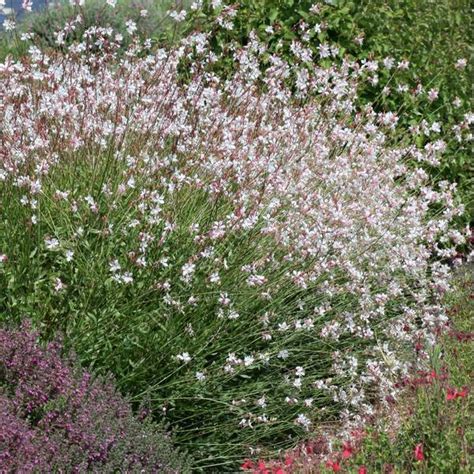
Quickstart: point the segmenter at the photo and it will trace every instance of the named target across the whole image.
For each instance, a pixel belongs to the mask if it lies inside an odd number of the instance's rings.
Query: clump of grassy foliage
[[[298,63],[291,45],[300,42],[317,56],[322,44],[336,44],[339,48],[339,58],[348,57],[358,60],[381,61],[386,58],[393,58],[395,63],[407,60],[410,64],[407,70],[393,70],[381,69],[376,83],[367,84],[360,92],[360,103],[369,103],[381,110],[397,110],[400,114],[400,123],[408,127],[418,125],[423,118],[426,125],[416,132],[418,146],[426,144],[429,138],[437,135],[447,141],[448,147],[440,167],[427,167],[435,179],[447,179],[458,184],[459,192],[467,208],[462,221],[474,223],[474,168],[471,148],[458,140],[453,129],[472,108],[472,49],[470,15],[470,2],[466,0],[443,0],[436,2],[425,0],[389,0],[385,2],[337,0],[315,2],[311,0],[248,0],[215,2],[204,0],[200,8],[190,9],[192,1],[172,0],[157,3],[148,0],[120,1],[113,12],[102,2],[89,0],[79,10],[85,21],[76,26],[61,45],[57,44],[55,34],[66,21],[73,21],[78,13],[77,8],[67,3],[45,11],[26,16],[19,31],[33,31],[35,45],[62,49],[76,39],[91,25],[110,26],[124,34],[126,19],[135,21],[144,37],[151,37],[160,44],[170,44],[197,28],[208,34],[215,53],[220,54],[221,59],[212,66],[220,75],[228,76],[236,69],[232,52],[236,46],[248,44],[250,34],[254,34],[268,47],[261,65],[265,64],[270,54],[277,54],[291,63]],[[28,44],[15,35],[2,35],[0,46],[0,59],[9,54],[18,57],[27,52]],[[169,12],[187,10],[187,17],[181,22],[170,21]],[[428,101],[426,92],[433,89],[440,91],[436,100]],[[459,59],[467,59],[467,67],[460,69],[453,67]],[[409,92],[420,86],[424,86],[424,93],[417,96]],[[331,64],[335,58],[321,58],[321,64]],[[442,124],[441,131],[429,129],[433,123]],[[139,13],[144,9],[148,12],[145,17]]]

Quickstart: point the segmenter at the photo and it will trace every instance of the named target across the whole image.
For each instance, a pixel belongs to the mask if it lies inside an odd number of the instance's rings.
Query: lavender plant
[[[189,470],[187,458],[173,449],[171,439],[161,428],[149,421],[141,421],[134,416],[129,404],[117,391],[110,380],[94,379],[90,373],[83,371],[69,358],[63,358],[61,344],[53,341],[43,348],[38,342],[38,334],[33,331],[29,323],[23,323],[19,329],[0,328],[0,423],[2,427],[0,438],[0,469],[4,472],[134,472],[181,473]]]
[[[216,58],[209,50],[206,35],[197,33],[185,38],[177,48],[155,50],[136,36],[137,26],[132,19],[126,23],[129,46],[122,55],[123,37],[111,28],[91,27],[62,54],[48,54],[35,46],[21,63],[8,58],[0,67],[3,106],[0,178],[2,217],[0,224],[0,311],[11,319],[27,313],[50,335],[60,329],[83,361],[116,375],[118,386],[138,398],[148,396],[154,416],[172,423],[181,444],[192,447],[197,469],[232,470],[246,453],[291,446],[310,432],[337,420],[348,431],[372,414],[375,406],[398,396],[397,380],[422,364],[446,319],[439,299],[449,286],[449,267],[444,261],[453,258],[466,237],[449,223],[463,211],[453,197],[454,185],[444,182],[431,186],[427,173],[410,162],[436,164],[446,145],[439,139],[420,148],[397,129],[398,115],[356,106],[358,84],[373,77],[379,64],[346,60],[340,65],[291,66],[273,54],[265,73],[258,65],[266,47],[255,38],[233,54],[238,67],[234,76],[224,81],[209,71]],[[296,78],[296,93],[287,86],[290,75]],[[465,116],[459,130],[466,130],[473,117]],[[183,65],[188,67],[188,79],[183,81]]]

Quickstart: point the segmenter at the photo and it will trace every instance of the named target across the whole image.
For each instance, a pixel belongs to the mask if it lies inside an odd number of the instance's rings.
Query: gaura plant
[[[389,397],[397,397],[397,380],[422,364],[446,318],[439,298],[449,287],[449,265],[465,236],[449,223],[463,211],[453,197],[454,185],[444,181],[432,187],[427,173],[413,163],[437,164],[445,145],[440,139],[417,148],[397,127],[398,115],[356,105],[358,85],[374,75],[375,63],[344,60],[341,65],[292,67],[273,54],[265,71],[258,62],[266,47],[253,37],[245,47],[233,51],[238,71],[226,81],[210,72],[213,61],[205,33],[192,34],[173,49],[153,49],[150,42],[138,40],[134,21],[127,22],[127,46],[123,52],[123,36],[110,28],[90,27],[60,55],[31,46],[28,57],[20,61],[6,60],[0,67],[2,89],[0,192],[2,215],[0,223],[0,312],[9,319],[28,315],[48,336],[60,329],[83,362],[115,375],[119,389],[150,400],[153,415],[172,424],[180,444],[192,448],[196,469],[233,469],[251,451],[271,452],[294,445],[311,431],[337,421],[349,431]],[[473,121],[466,115],[463,126]]]

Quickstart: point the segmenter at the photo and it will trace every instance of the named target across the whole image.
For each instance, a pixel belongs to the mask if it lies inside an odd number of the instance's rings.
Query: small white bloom
[[[205,374],[202,372],[197,371],[195,374],[196,379],[199,381],[204,381],[206,378]]]
[[[254,360],[254,357],[252,356],[245,356],[244,359],[244,365],[247,367],[253,364]]]
[[[250,275],[247,279],[247,284],[252,287],[259,286],[263,285],[267,280],[263,275]]]
[[[258,407],[265,408],[267,406],[266,401],[266,400],[265,396],[263,396],[259,399],[258,399],[256,403]]]
[[[16,24],[14,20],[12,19],[8,19],[8,18],[3,21],[3,26],[6,32],[7,31],[12,31],[16,28]]]
[[[386,57],[385,59],[384,57],[383,63],[384,67],[389,70],[392,69],[395,63],[395,61],[393,57]]]
[[[438,98],[439,92],[437,89],[433,88],[428,91],[428,100],[431,102],[435,101]]]
[[[137,31],[137,27],[136,23],[132,20],[128,20],[125,24],[127,28],[128,33],[131,35],[132,35]]]
[[[185,10],[181,10],[180,12],[176,11],[171,11],[169,14],[172,19],[178,23],[184,21],[186,17],[187,13]]]
[[[465,68],[467,64],[467,59],[463,58],[461,58],[456,61],[455,66],[456,69],[461,70]]]
[[[182,280],[186,282],[190,282],[194,273],[196,268],[195,264],[189,263],[185,263],[187,264],[183,265],[181,273],[182,273]]]
[[[126,284],[129,284],[133,282],[133,277],[131,273],[129,272],[125,272],[122,276],[122,282]]]
[[[285,322],[278,324],[278,330],[282,332],[284,332],[290,329],[290,326]]]
[[[300,376],[304,376],[305,375],[305,371],[303,367],[299,366],[297,366],[296,369],[296,375],[300,377]]]
[[[397,66],[399,70],[407,70],[409,67],[410,62],[406,60],[402,60],[404,61],[400,61]]]
[[[191,361],[192,359],[189,353],[188,352],[184,352],[182,353],[177,355],[176,358],[181,361],[185,363],[187,363]]]
[[[112,273],[118,272],[121,268],[121,266],[118,260],[116,259],[109,263],[109,268]]]
[[[58,249],[60,244],[59,240],[55,238],[51,238],[49,239],[47,238],[44,240],[46,248],[53,251]]]
[[[220,301],[218,302],[224,306],[228,306],[229,305],[231,301],[227,293],[221,293],[218,301]]]
[[[54,288],[56,292],[59,292],[65,289],[66,287],[66,285],[59,279],[61,278],[56,278]]]
[[[220,284],[221,280],[218,272],[215,272],[211,274],[209,280],[210,282],[216,284]]]
[[[277,357],[284,360],[288,358],[289,357],[289,353],[288,350],[282,350],[278,353]]]
[[[296,423],[302,426],[306,429],[309,429],[311,422],[309,418],[303,414],[299,414],[296,420]]]

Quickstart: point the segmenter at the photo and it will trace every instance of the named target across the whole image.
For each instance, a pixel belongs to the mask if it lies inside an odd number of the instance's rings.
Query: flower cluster
[[[149,41],[139,41],[129,23],[130,46],[121,54],[123,37],[110,28],[91,27],[61,55],[53,56],[33,46],[22,63],[8,59],[0,65],[1,91],[0,195],[8,216],[1,222],[1,285],[8,287],[11,274],[31,278],[33,316],[51,329],[66,328],[81,357],[118,375],[120,384],[137,395],[149,393],[156,412],[174,422],[181,440],[201,445],[204,439],[219,453],[244,448],[230,440],[252,438],[253,447],[303,438],[312,425],[339,416],[349,427],[372,413],[375,405],[397,395],[396,381],[420,362],[446,320],[439,298],[449,287],[449,265],[431,258],[451,259],[466,237],[449,224],[462,211],[453,198],[454,185],[443,181],[433,188],[425,171],[409,163],[437,163],[445,147],[439,139],[420,148],[396,139],[397,115],[355,105],[358,87],[379,65],[346,60],[339,66],[290,67],[282,58],[271,56],[271,67],[262,73],[257,59],[266,48],[254,38],[233,56],[239,66],[235,75],[225,81],[210,72],[215,57],[209,53],[206,34],[193,34],[171,50],[152,50]],[[19,310],[25,292],[9,290],[4,309]],[[286,80],[293,75],[298,76],[296,98]],[[23,258],[28,245],[35,247],[34,258]],[[51,313],[44,317],[43,302],[51,305]]]

